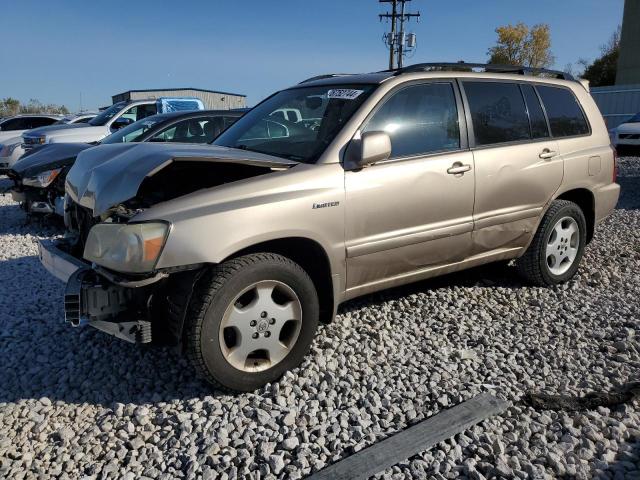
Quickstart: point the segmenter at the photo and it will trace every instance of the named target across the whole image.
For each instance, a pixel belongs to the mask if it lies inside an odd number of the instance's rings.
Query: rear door
[[[517,249],[526,245],[543,209],[562,182],[564,168],[557,141],[551,137],[546,117],[534,87],[530,83],[487,80],[464,81],[462,85],[468,110],[468,120],[476,173],[476,190],[474,212],[473,254],[480,254],[488,251]]]

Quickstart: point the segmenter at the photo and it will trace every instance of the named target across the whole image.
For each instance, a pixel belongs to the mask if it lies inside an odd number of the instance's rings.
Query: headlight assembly
[[[8,156],[12,155],[14,151],[18,148],[22,148],[22,144],[21,143],[17,143],[15,144],[9,145],[7,149],[8,155],[6,156]]]
[[[146,223],[118,224],[104,223],[98,224],[91,228],[87,239],[83,256],[87,260],[111,270],[128,273],[145,273],[153,271],[166,240],[169,229],[169,224],[160,222],[150,222]]]
[[[54,169],[47,171],[43,172],[33,177],[28,177],[23,179],[22,184],[28,186],[44,188],[50,185],[56,178],[60,174],[61,169]]]

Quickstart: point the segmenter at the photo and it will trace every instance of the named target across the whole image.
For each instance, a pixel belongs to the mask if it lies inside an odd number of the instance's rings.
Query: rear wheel
[[[586,222],[583,212],[577,204],[564,200],[555,200],[544,216],[531,244],[525,253],[516,263],[519,273],[532,284],[540,286],[550,286],[565,282],[574,276],[577,270],[584,251],[586,240]]]
[[[308,275],[298,264],[283,256],[267,253],[259,253],[236,258],[217,266],[199,283],[190,306],[185,332],[187,355],[198,372],[206,379],[217,387],[228,390],[251,391],[279,378],[284,372],[299,365],[308,351],[318,323],[319,311],[317,294],[312,281]]]

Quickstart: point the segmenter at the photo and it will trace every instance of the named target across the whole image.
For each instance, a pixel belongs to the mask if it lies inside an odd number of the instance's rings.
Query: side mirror
[[[345,169],[350,170],[357,170],[372,164],[389,159],[392,151],[391,140],[388,134],[382,131],[370,131],[362,134],[360,140],[352,140],[347,148],[345,156]]]
[[[120,117],[114,121],[110,126],[111,130],[118,130],[131,124],[134,123],[132,119],[125,117]]]

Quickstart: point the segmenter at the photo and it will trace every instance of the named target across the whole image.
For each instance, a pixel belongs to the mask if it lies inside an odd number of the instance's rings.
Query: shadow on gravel
[[[63,232],[64,228],[64,222],[61,217],[54,215],[45,216],[41,215],[27,216],[26,212],[22,210],[18,204],[11,204],[9,205],[0,205],[0,235],[9,234],[30,234],[36,236],[42,236],[59,234]]]
[[[399,299],[414,294],[442,288],[466,288],[470,287],[489,288],[519,289],[526,286],[518,275],[514,267],[503,261],[475,267],[461,272],[456,272],[406,285],[393,288],[374,293],[348,301],[339,307],[339,313],[356,310],[362,307]]]
[[[640,438],[632,438],[627,439],[626,443],[619,443],[619,450],[613,461],[606,464],[603,462],[597,462],[596,467],[596,471],[594,475],[594,479],[601,480],[613,478],[633,478],[635,479],[640,478]]]
[[[46,397],[53,401],[98,404],[110,407],[114,402],[129,403],[169,402],[173,400],[189,400],[218,394],[209,385],[195,377],[185,358],[176,349],[133,345],[111,337],[90,327],[74,328],[65,323],[62,307],[63,284],[49,276],[40,264],[37,256],[26,256],[0,262],[0,280],[3,290],[0,306],[0,403]]]
[[[617,207],[618,209],[631,210],[640,209],[640,177],[624,176],[626,177],[619,177],[617,181],[621,186],[621,192],[619,201]]]

